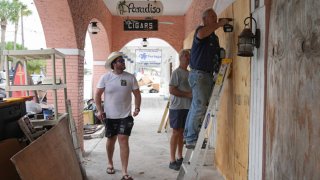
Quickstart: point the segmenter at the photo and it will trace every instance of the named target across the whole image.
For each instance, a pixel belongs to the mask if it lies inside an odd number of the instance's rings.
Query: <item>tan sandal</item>
[[[108,175],[109,174],[115,174],[115,171],[113,167],[108,167],[106,171]]]
[[[128,175],[124,175],[121,180],[133,180],[133,178],[132,177]]]

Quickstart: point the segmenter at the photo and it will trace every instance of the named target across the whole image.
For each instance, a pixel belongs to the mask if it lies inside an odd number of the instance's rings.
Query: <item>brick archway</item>
[[[160,21],[172,22],[172,24],[163,24],[159,23],[158,31],[143,31],[125,32],[123,29],[123,17],[113,16],[111,14],[102,0],[70,0],[66,1],[62,0],[57,0],[53,1],[47,0],[35,0],[35,4],[37,8],[42,24],[46,40],[46,44],[48,48],[63,48],[71,50],[73,53],[67,54],[67,62],[68,96],[71,100],[72,104],[73,116],[76,122],[80,137],[82,137],[83,121],[82,112],[83,88],[84,58],[83,51],[85,44],[85,38],[89,23],[93,20],[98,20],[101,30],[97,36],[90,35],[93,47],[94,65],[95,78],[105,72],[104,66],[104,61],[111,52],[119,50],[132,39],[144,37],[153,37],[162,39],[168,42],[178,53],[182,47],[186,34],[194,24],[186,24],[186,19],[196,18],[187,13],[185,16],[166,16],[156,17]],[[212,0],[201,0],[202,3],[207,1],[212,2]],[[75,49],[79,53],[74,53]],[[95,82],[98,79],[94,78]],[[202,8],[206,5],[205,3]]]

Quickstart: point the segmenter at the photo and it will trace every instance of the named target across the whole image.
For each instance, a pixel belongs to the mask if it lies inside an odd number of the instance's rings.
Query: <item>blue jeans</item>
[[[192,101],[187,118],[185,126],[184,135],[187,144],[192,144],[196,142],[198,137],[198,133],[199,133],[201,127],[201,123],[203,120],[205,115],[212,90],[214,83],[212,74],[196,70],[192,70],[189,74],[189,82],[190,86],[192,89]]]

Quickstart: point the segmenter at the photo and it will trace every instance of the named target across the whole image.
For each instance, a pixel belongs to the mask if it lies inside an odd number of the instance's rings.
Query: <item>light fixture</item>
[[[141,38],[143,39],[141,43],[142,47],[147,47],[148,45],[148,43],[147,38]]]
[[[228,21],[223,27],[224,32],[233,32],[233,26],[230,24],[229,23],[234,20],[231,18],[219,18],[218,22],[219,21],[220,21],[224,19],[226,19]]]
[[[241,33],[238,37],[238,56],[248,57],[252,57],[253,55],[253,53],[254,47],[259,48],[260,46],[260,29],[257,28],[257,24],[256,20],[252,17],[252,14],[250,14],[250,17],[245,18],[244,22],[245,26],[244,30]],[[255,34],[252,33],[251,28],[251,21],[252,19],[255,23]],[[245,22],[249,19],[250,20],[249,23],[247,23]]]
[[[90,24],[89,29],[88,29],[90,33],[95,34],[97,34],[100,30],[101,29],[97,26],[97,22],[93,21],[94,22],[90,22]]]

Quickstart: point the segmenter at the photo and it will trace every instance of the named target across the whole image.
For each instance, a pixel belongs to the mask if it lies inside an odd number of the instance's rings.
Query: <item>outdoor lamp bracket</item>
[[[97,34],[100,30],[101,29],[97,26],[97,22],[93,21],[94,22],[90,22],[89,31],[89,32],[93,34]]]
[[[260,29],[257,28],[257,23],[255,19],[254,19],[251,14],[249,17],[245,18],[244,22],[245,26],[245,27],[238,37],[238,56],[248,57],[252,57],[253,55],[253,53],[254,47],[259,48],[260,46]],[[252,19],[255,23],[255,34],[252,33],[251,28],[251,21]],[[248,23],[247,20],[250,20]]]

